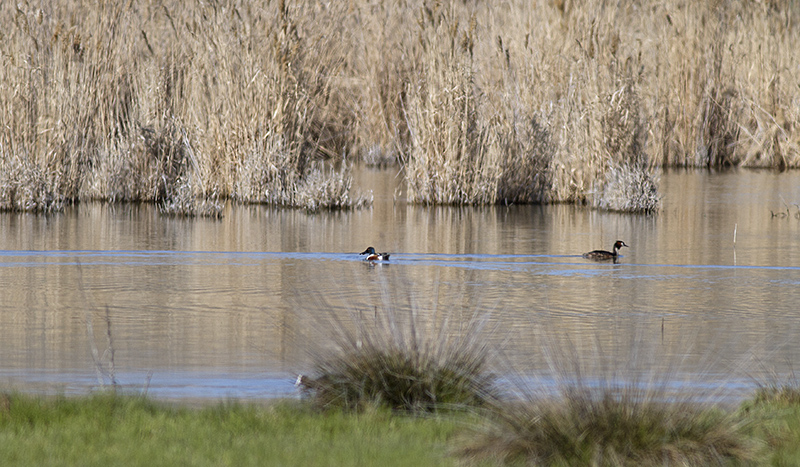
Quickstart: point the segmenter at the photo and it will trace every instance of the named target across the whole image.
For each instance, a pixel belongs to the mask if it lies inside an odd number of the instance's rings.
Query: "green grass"
[[[333,411],[319,414],[298,403],[282,402],[270,405],[221,404],[204,408],[173,407],[136,397],[102,395],[74,398],[42,398],[16,394],[5,397],[0,412],[0,455],[3,465],[179,465],[210,466],[233,465],[446,465],[454,463],[455,458],[448,458],[447,442],[458,429],[459,421],[438,417],[416,418],[392,415],[388,411],[368,410],[356,415]]]
[[[791,404],[778,401],[773,401],[753,405],[745,404],[744,415],[748,420],[753,420],[752,433],[755,438],[761,440],[764,448],[763,454],[760,460],[760,465],[787,466],[800,465],[800,404],[795,403]]]
[[[761,460],[761,464],[780,466],[800,465],[800,387],[797,383],[797,379],[786,382],[780,382],[776,379],[761,383],[751,398],[743,403],[740,409],[740,415],[744,418],[751,421],[750,432],[756,438],[762,440],[765,449]]]
[[[3,465],[148,465],[311,465],[477,465],[618,465],[694,465],[800,465],[800,404],[785,399],[764,401],[755,396],[738,410],[713,409],[694,411],[684,404],[618,404],[606,399],[590,403],[577,396],[569,406],[546,401],[536,405],[513,405],[505,415],[505,422],[517,421],[514,430],[540,434],[551,439],[545,444],[534,445],[512,437],[507,429],[504,436],[491,440],[489,455],[475,456],[475,433],[490,433],[489,427],[499,426],[496,412],[484,418],[474,413],[450,413],[446,416],[408,416],[373,406],[360,412],[318,411],[307,404],[283,400],[270,404],[221,403],[202,407],[175,406],[135,396],[100,394],[83,397],[46,397],[18,394],[0,394],[0,456]],[[729,457],[731,450],[720,449],[717,459],[704,456],[676,456],[678,450],[697,453],[697,433],[723,433],[733,426],[747,451]],[[681,438],[658,457],[626,457],[633,447]],[[663,432],[662,427],[673,427],[672,433]],[[545,449],[547,445],[558,448],[560,452]]]

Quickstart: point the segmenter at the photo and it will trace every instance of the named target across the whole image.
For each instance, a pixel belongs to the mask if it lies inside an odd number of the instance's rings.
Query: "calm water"
[[[574,366],[622,379],[652,374],[684,386],[744,391],[765,374],[785,375],[800,366],[800,219],[794,203],[800,203],[800,172],[673,172],[662,174],[663,210],[656,216],[603,213],[572,206],[522,206],[479,208],[426,208],[405,205],[394,172],[359,171],[356,184],[375,193],[374,208],[356,212],[311,214],[258,207],[229,206],[222,221],[164,218],[150,206],[82,205],[59,215],[0,214],[0,387],[82,393],[110,380],[96,369],[108,367],[113,346],[116,377],[121,384],[163,398],[257,398],[294,395],[294,376],[310,369],[315,355],[327,355],[334,347],[336,335],[356,319],[377,320],[384,315],[415,316],[432,337],[447,319],[448,335],[473,332],[466,323],[477,313],[487,323],[481,335],[497,351],[496,370],[517,380],[549,377],[552,362],[562,369]],[[629,244],[618,264],[591,263],[580,257],[580,252],[610,247],[617,238]],[[355,254],[370,245],[393,254],[391,264],[369,267]],[[773,217],[770,211],[785,211],[784,201],[791,208],[787,217]]]

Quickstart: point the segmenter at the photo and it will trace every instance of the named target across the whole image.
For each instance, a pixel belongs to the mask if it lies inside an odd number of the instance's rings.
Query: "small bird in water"
[[[359,254],[368,256],[363,260],[368,261],[389,261],[390,253],[376,253],[374,247],[370,246],[363,252]]]
[[[612,260],[616,262],[618,258],[618,252],[620,248],[625,247],[629,247],[623,241],[617,240],[613,246],[613,253],[605,250],[596,250],[586,253],[582,255],[584,258],[599,261]]]

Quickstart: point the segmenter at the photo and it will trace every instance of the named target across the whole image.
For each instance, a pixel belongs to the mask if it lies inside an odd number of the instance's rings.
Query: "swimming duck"
[[[623,247],[629,247],[623,241],[617,240],[613,246],[613,253],[605,250],[595,250],[581,255],[585,258],[597,261],[612,260],[616,261],[618,257],[618,250]]]
[[[370,246],[363,252],[359,254],[368,256],[363,260],[368,261],[389,261],[390,253],[376,253],[374,247]]]

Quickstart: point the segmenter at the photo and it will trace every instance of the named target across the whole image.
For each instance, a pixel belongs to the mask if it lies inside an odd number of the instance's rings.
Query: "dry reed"
[[[151,201],[179,208],[227,199],[318,209],[366,205],[370,198],[352,193],[347,171],[322,170],[317,162],[361,154],[378,166],[398,157],[404,164],[411,202],[467,204],[530,202],[578,202],[605,209],[651,211],[658,208],[656,166],[800,168],[800,83],[795,65],[800,62],[799,6],[794,3],[735,1],[641,1],[620,3],[541,0],[495,3],[421,0],[414,2],[242,2],[186,3],[169,0],[158,5],[135,1],[101,5],[78,0],[45,5],[25,1],[0,4],[0,84],[0,210],[51,211],[80,200]],[[171,197],[189,195],[198,201],[187,204]]]
[[[1,209],[44,211],[59,209],[64,203],[92,200],[158,202],[168,214],[219,215],[219,199],[228,198],[244,202],[270,203],[314,209],[321,207],[344,208],[369,204],[369,197],[351,193],[348,171],[321,170],[314,161],[341,155],[349,143],[352,113],[343,109],[350,94],[337,91],[345,58],[337,50],[335,18],[345,14],[340,9],[280,2],[258,6],[236,3],[204,5],[170,1],[158,7],[137,3],[103,5],[102,9],[78,0],[45,7],[25,3],[0,5],[0,19],[11,27],[3,33],[0,101]]]

